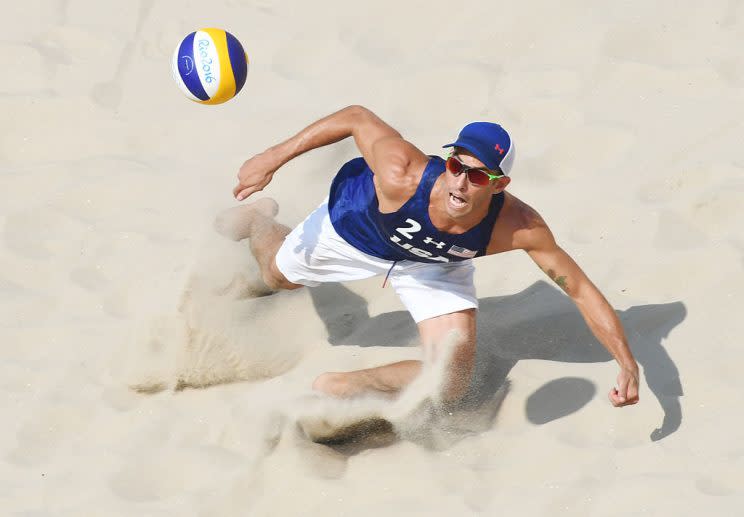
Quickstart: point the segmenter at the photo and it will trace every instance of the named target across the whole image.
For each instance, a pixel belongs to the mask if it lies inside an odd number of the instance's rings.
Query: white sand
[[[217,1],[206,4],[179,1],[3,0],[4,28],[0,149],[0,338],[0,514],[41,516],[404,515],[736,515],[744,509],[741,398],[743,274],[744,126],[744,4],[736,1],[684,2],[378,2],[362,8],[354,2]],[[238,167],[244,160],[318,118],[353,102],[371,108],[427,153],[436,153],[470,119],[500,120],[514,135],[519,151],[510,190],[542,212],[561,242],[597,283],[622,317],[644,375],[640,405],[615,410],[605,398],[618,373],[566,297],[550,286],[523,253],[477,261],[481,316],[476,388],[466,408],[452,415],[432,412],[425,399],[431,386],[423,381],[397,405],[372,400],[338,403],[314,399],[309,386],[316,374],[418,356],[414,326],[393,293],[377,280],[256,298],[247,246],[222,241],[209,230],[214,214],[229,205]],[[224,27],[239,37],[253,59],[246,86],[238,98],[220,107],[200,106],[185,99],[170,78],[169,56],[180,37],[202,26]],[[265,193],[280,201],[280,221],[294,225],[322,199],[339,164],[358,153],[348,140],[302,157],[282,169]],[[396,425],[353,444],[329,446],[310,442],[297,425],[342,420],[361,413],[388,416]],[[241,379],[201,390],[180,387]],[[129,383],[157,392],[149,395],[130,391]]]

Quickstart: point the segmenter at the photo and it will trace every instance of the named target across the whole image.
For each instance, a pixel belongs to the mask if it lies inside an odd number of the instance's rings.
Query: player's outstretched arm
[[[292,159],[313,149],[334,143],[352,136],[365,159],[375,173],[393,174],[406,169],[413,161],[427,158],[413,146],[405,141],[398,132],[365,107],[355,105],[347,107],[315,122],[284,142],[270,148],[246,161],[240,169],[238,176],[239,182],[233,191],[236,198],[241,200],[266,187],[278,169]]]
[[[521,241],[519,247],[525,250],[536,264],[574,301],[591,331],[616,360],[621,370],[617,379],[617,386],[610,391],[609,398],[614,406],[623,406],[638,403],[639,370],[638,366],[629,348],[624,330],[613,308],[599,290],[576,263],[556,242],[550,230],[541,218],[535,214],[535,221],[517,237]]]

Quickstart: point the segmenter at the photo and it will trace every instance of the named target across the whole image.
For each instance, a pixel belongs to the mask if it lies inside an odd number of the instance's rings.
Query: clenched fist
[[[636,404],[639,400],[639,375],[637,367],[635,368],[622,368],[617,378],[617,387],[612,389],[609,394],[609,398],[614,407],[619,407]]]

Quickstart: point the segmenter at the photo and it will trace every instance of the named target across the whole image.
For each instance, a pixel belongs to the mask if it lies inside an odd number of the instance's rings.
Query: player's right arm
[[[413,179],[416,173],[420,173],[428,158],[414,146],[403,139],[399,133],[369,110],[360,106],[349,106],[310,125],[291,138],[253,157],[245,162],[238,173],[239,182],[233,192],[237,199],[242,200],[267,186],[277,169],[292,159],[313,149],[334,143],[352,136],[363,157],[375,174],[379,191],[388,201],[395,202],[409,195],[410,185],[418,182],[418,178]]]

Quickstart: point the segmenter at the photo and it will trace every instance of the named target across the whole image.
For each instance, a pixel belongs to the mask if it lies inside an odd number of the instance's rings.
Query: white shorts
[[[448,263],[422,263],[406,260],[395,263],[366,254],[353,247],[337,234],[331,223],[326,200],[287,236],[275,258],[277,267],[290,282],[307,286],[315,286],[327,282],[341,282],[364,279],[379,275],[385,275],[390,271],[389,281],[416,323],[437,316],[471,308],[477,308],[478,304],[473,279],[474,267],[471,260]]]

